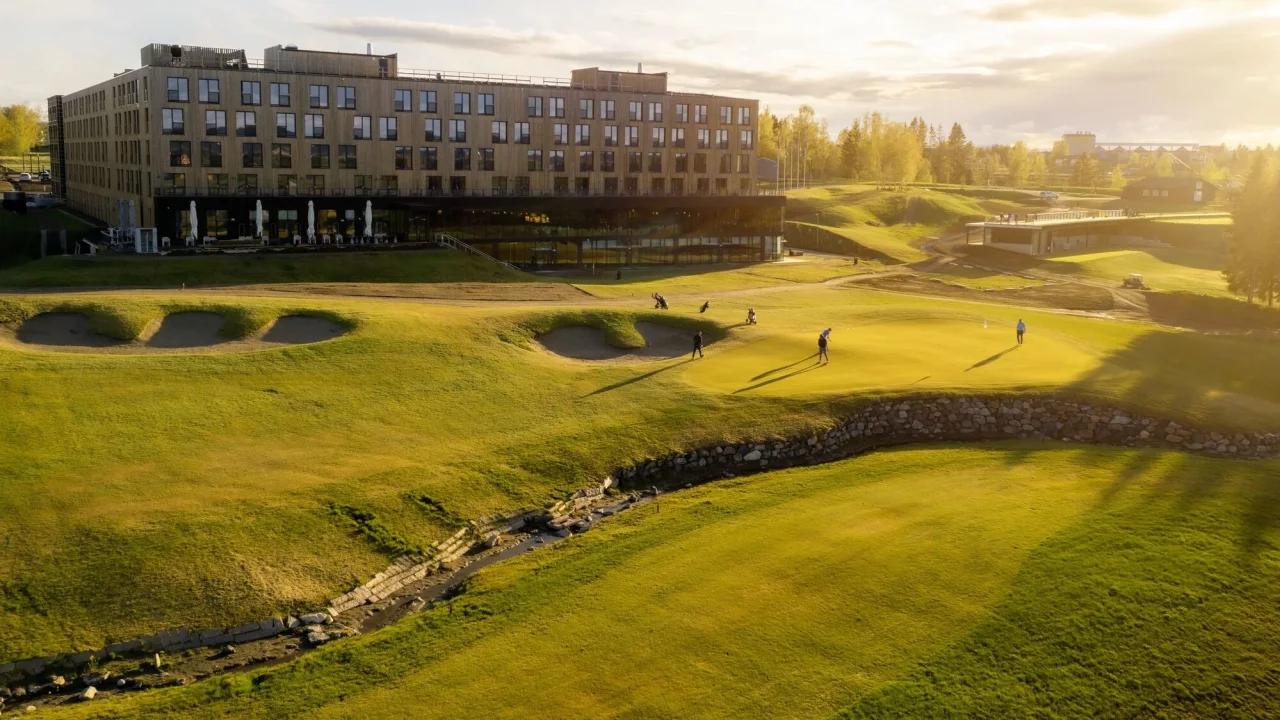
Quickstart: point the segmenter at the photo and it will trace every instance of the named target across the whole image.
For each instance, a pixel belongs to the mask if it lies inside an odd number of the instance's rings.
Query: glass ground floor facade
[[[387,197],[313,198],[316,236],[341,234],[346,237],[365,235],[366,214],[373,220],[369,231],[394,238],[399,243],[427,243],[442,233],[467,242],[505,261],[523,265],[551,265],[751,262],[772,259],[783,228],[785,201],[781,196],[729,196],[721,197]],[[270,244],[291,244],[295,235],[307,236],[309,211],[308,198],[302,197],[156,197],[157,234],[177,240],[191,233],[191,202],[195,203],[198,235],[224,241],[256,237],[257,203],[261,201],[263,234]]]

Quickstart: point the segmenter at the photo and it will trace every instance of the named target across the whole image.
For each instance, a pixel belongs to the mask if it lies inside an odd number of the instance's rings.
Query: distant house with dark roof
[[[1172,204],[1201,204],[1213,201],[1218,190],[1217,186],[1198,177],[1148,177],[1130,182],[1124,189],[1123,195],[1124,199],[1166,202]]]

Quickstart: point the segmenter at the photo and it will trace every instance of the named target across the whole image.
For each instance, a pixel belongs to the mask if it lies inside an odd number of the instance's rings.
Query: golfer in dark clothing
[[[1024,341],[1024,337],[1026,329],[1026,324],[1020,318],[1016,326],[1016,332],[1017,344],[1022,345]]]
[[[701,330],[694,335],[694,346],[691,358],[703,358],[703,336]]]
[[[828,338],[826,334],[821,334],[818,340],[818,358],[819,362],[829,362],[828,351]]]

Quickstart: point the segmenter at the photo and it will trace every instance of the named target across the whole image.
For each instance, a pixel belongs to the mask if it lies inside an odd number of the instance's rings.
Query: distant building
[[[1067,154],[1072,157],[1077,157],[1084,154],[1092,154],[1096,152],[1096,134],[1085,132],[1079,132],[1064,135],[1063,140],[1066,146]]]
[[[1198,177],[1148,177],[1129,182],[1123,193],[1124,199],[1166,202],[1172,204],[1185,204],[1192,203],[1199,204],[1214,201],[1218,187]]]

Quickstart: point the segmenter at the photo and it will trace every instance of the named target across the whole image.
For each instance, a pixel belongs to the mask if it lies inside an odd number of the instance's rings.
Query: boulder
[[[91,686],[85,690],[81,697],[85,700],[91,700],[95,698],[98,692],[97,688]]]
[[[330,623],[333,619],[326,613],[312,613],[299,616],[298,619],[302,625],[322,625]]]
[[[762,458],[762,454],[760,450],[753,450],[743,456],[742,460],[745,462],[753,462],[758,461]]]
[[[316,646],[326,643],[330,640],[330,636],[326,633],[318,630],[315,630],[307,633],[306,639],[309,644]]]

